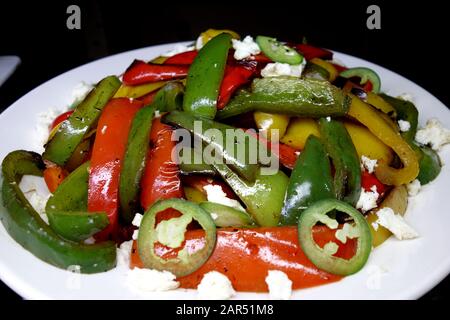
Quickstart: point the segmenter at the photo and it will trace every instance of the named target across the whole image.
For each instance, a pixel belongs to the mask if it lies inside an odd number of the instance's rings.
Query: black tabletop
[[[329,48],[366,59],[399,73],[428,90],[445,104],[450,106],[450,92],[448,88],[448,77],[450,69],[446,49],[448,20],[446,10],[440,2],[431,2],[416,4],[410,1],[376,2],[381,12],[380,29],[369,29],[367,20],[373,12],[368,14],[367,10],[372,1],[345,2],[341,1],[328,2],[310,1],[283,2],[269,6],[259,2],[227,1],[220,5],[209,2],[202,3],[168,1],[127,1],[125,5],[113,5],[111,1],[94,0],[90,1],[39,1],[27,3],[3,1],[0,5],[0,55],[19,55],[23,61],[15,73],[0,89],[0,111],[6,108],[17,99],[35,87],[57,75],[85,63],[109,55],[137,48],[163,43],[195,39],[201,31],[210,28],[226,28],[235,30],[244,35],[268,34],[287,41],[299,41],[305,36],[309,43]],[[69,30],[67,26],[67,7],[72,4],[77,4],[81,11],[81,29]],[[444,299],[450,297],[450,279],[448,278],[423,298],[430,299]],[[19,298],[8,288],[0,283],[0,295],[10,298]]]

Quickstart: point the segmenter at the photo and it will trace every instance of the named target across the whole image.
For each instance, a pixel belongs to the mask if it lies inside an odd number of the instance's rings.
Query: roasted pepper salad
[[[206,30],[191,46],[177,46],[170,52],[150,61],[134,60],[121,76],[109,75],[93,86],[85,97],[52,122],[43,154],[22,150],[12,151],[3,159],[1,196],[4,208],[0,216],[5,229],[19,244],[37,257],[59,268],[78,266],[82,273],[104,272],[116,267],[118,260],[124,260],[128,268],[163,276],[171,284],[153,290],[167,290],[179,287],[204,289],[215,275],[228,284],[228,298],[235,291],[271,292],[274,297],[288,298],[291,290],[330,283],[357,272],[365,265],[372,250],[393,235],[400,240],[416,238],[418,234],[404,219],[409,197],[417,193],[419,187],[433,181],[440,173],[441,163],[438,153],[441,146],[449,142],[449,132],[436,120],[430,120],[425,128],[418,127],[418,110],[410,99],[383,93],[382,80],[374,70],[361,66],[350,67],[333,60],[333,52],[306,43],[284,42],[268,36],[242,37],[231,30]],[[51,195],[46,203],[44,219],[35,209],[20,186],[23,176],[42,176]],[[231,139],[227,135],[230,130],[236,134]]]

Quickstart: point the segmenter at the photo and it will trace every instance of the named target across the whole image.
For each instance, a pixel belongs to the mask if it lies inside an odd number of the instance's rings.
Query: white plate
[[[410,201],[406,218],[422,237],[415,240],[401,241],[392,238],[380,247],[373,251],[365,268],[355,275],[346,278],[339,282],[318,287],[295,291],[292,297],[296,299],[415,299],[426,293],[450,272],[450,211],[450,199],[448,192],[450,177],[450,170],[448,166],[444,166],[440,175],[432,184],[423,188],[419,195]],[[54,267],[41,261],[25,250],[12,239],[1,225],[0,230],[0,276],[3,281],[24,298],[33,299],[131,299],[137,298],[170,299],[196,299],[196,293],[192,290],[180,290],[143,296],[130,290],[126,285],[126,269],[115,269],[105,273],[90,275],[77,275]],[[93,83],[110,74],[121,74],[135,58],[147,60],[172,48],[174,43],[135,50],[95,61],[67,72],[43,84],[22,97],[0,115],[0,160],[11,150],[34,148],[33,138],[38,114],[51,108],[60,108],[69,104],[72,89],[81,81]],[[450,129],[450,112],[441,102],[419,86],[397,74],[379,66],[345,54],[336,53],[334,56],[349,66],[366,66],[375,70],[381,77],[384,91],[394,95],[409,93],[413,96],[420,111],[420,123],[423,125],[427,118],[437,117],[446,127]],[[235,298],[252,299],[268,299],[268,294],[240,293]],[[440,154],[445,164],[450,161],[450,147],[446,146]]]

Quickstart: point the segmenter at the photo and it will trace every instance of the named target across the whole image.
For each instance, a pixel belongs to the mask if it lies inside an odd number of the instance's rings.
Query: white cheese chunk
[[[440,150],[442,146],[446,145],[446,144],[450,143],[450,130],[443,127],[439,120],[433,118],[428,120],[425,127],[418,130],[414,139],[419,143],[423,145],[430,145],[433,150]]]
[[[393,233],[396,238],[400,240],[411,239],[418,237],[418,233],[410,226],[406,222],[402,216],[394,213],[393,209],[386,207],[377,211],[376,213],[378,217],[376,223],[384,227]]]
[[[410,130],[411,126],[410,122],[403,120],[398,120],[398,122],[399,128],[401,132],[406,132]]]
[[[303,71],[306,64],[306,60],[304,58],[302,63],[298,65],[290,65],[286,63],[278,63],[280,62],[272,63],[268,63],[261,71],[261,76],[264,77],[274,77],[285,76],[300,77]]]
[[[373,173],[375,168],[376,166],[377,168],[377,159],[371,159],[363,155],[361,157],[361,163],[362,167],[366,169],[368,173]]]
[[[31,205],[44,221],[48,224],[48,218],[45,212],[45,208],[48,200],[50,198],[51,194],[45,184],[44,180],[40,177],[28,175],[24,175],[21,180],[19,187],[23,192],[25,197]]]
[[[130,258],[133,242],[134,241],[130,240],[122,243],[117,249],[117,267],[124,267],[129,268],[130,262]]]
[[[231,199],[227,197],[226,193],[225,193],[220,185],[214,185],[210,184],[203,187],[207,194],[207,199],[208,201],[220,204],[231,207],[238,210],[246,212],[245,211],[245,210],[237,200]]]
[[[235,50],[234,55],[235,60],[240,60],[248,58],[253,55],[258,55],[261,51],[258,44],[255,42],[251,36],[246,36],[242,41],[234,39],[232,39],[232,45]]]
[[[419,193],[421,188],[421,184],[419,180],[417,179],[415,179],[415,180],[408,184],[407,183],[407,187],[408,195],[411,196],[415,196]]]
[[[215,271],[210,271],[204,275],[200,283],[197,288],[198,294],[199,299],[210,300],[225,300],[230,298],[235,295],[235,290],[234,290],[230,281],[225,275],[219,272]]]
[[[173,290],[179,287],[179,282],[176,281],[176,276],[170,272],[166,271],[160,271],[152,269],[148,269],[134,268],[128,272],[127,278],[127,282],[130,287],[139,291],[148,292],[153,292]]]
[[[371,191],[366,191],[363,189],[361,190],[361,194],[359,199],[356,205],[356,208],[361,210],[363,213],[368,211],[376,207],[377,207],[377,201],[379,197],[379,193],[377,191],[376,186],[372,186]]]
[[[132,221],[132,225],[138,227],[138,229],[134,230],[132,235],[132,239],[135,240],[139,239],[138,238],[139,230],[143,216],[142,214],[136,213]]]
[[[277,270],[269,270],[266,278],[264,279],[267,284],[269,289],[269,295],[271,299],[278,300],[286,300],[290,299],[292,291],[292,282],[284,272]]]

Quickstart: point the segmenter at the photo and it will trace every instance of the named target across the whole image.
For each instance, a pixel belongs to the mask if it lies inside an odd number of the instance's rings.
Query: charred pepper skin
[[[319,128],[325,148],[333,163],[335,169],[334,182],[334,190],[337,199],[345,201],[351,205],[355,206],[360,196],[361,190],[361,176],[360,161],[354,145],[344,125],[339,121],[331,119],[321,118],[319,121]]]
[[[116,245],[112,242],[103,242],[92,245],[80,244],[66,240],[58,235],[51,227],[44,222],[26,199],[19,187],[20,181],[23,175],[36,175],[41,176],[44,165],[41,156],[33,152],[18,150],[7,155],[2,164],[3,181],[2,186],[2,197],[4,209],[0,210],[0,214],[3,225],[12,238],[36,257],[57,267],[65,269],[71,266],[78,265],[82,273],[95,273],[107,271],[115,267],[116,263]]]
[[[93,127],[100,115],[103,108],[114,95],[121,85],[121,81],[115,76],[108,76],[99,82],[95,87],[77,107],[67,120],[63,122],[53,137],[45,146],[45,151],[43,155],[44,159],[50,161],[59,165],[64,166],[71,156],[77,147],[82,141],[86,133]]]

